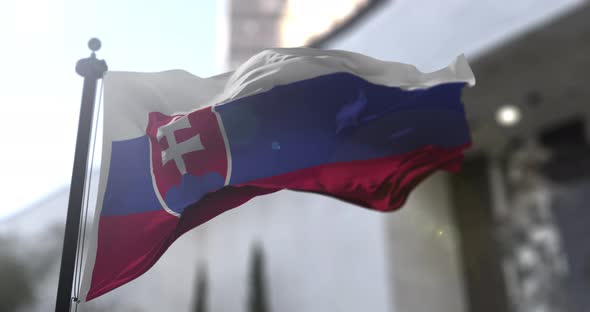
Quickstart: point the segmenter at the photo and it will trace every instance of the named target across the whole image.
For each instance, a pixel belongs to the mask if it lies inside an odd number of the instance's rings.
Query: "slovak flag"
[[[179,70],[154,73],[108,72],[104,78],[104,115],[102,163],[96,212],[82,286],[83,300],[91,300],[136,278],[148,270],[177,238],[187,231],[230,209],[237,207],[254,197],[286,189],[326,195],[367,208],[382,211],[391,211],[400,207],[417,184],[438,169],[456,172],[460,167],[464,150],[470,146],[470,135],[461,99],[462,88],[475,83],[473,73],[462,55],[446,68],[430,73],[422,73],[411,65],[381,61],[351,52],[296,48],[266,50],[254,56],[233,72],[204,79]]]

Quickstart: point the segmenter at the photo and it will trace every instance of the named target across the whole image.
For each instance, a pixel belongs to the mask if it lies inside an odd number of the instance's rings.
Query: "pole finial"
[[[103,60],[98,60],[96,57],[95,52],[101,48],[101,43],[99,39],[95,38],[91,38],[88,42],[88,46],[91,51],[92,49],[91,57],[79,60],[76,66],[76,72],[80,75],[86,78],[97,79],[102,78],[104,74],[108,69],[106,62]]]
[[[101,41],[97,38],[91,38],[88,42],[88,46],[91,51],[95,52],[99,50],[100,50],[101,46]]]

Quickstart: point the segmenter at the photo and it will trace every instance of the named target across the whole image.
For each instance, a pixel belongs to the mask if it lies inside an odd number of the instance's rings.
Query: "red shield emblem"
[[[197,201],[206,194],[218,190],[226,184],[228,170],[228,156],[219,118],[210,106],[184,115],[177,115],[169,116],[156,112],[150,113],[146,132],[150,140],[151,172],[154,189],[164,209],[174,215],[179,216],[186,207]]]

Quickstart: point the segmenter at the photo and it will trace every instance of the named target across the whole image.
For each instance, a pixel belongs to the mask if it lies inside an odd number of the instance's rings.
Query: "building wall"
[[[449,174],[445,173],[438,173],[428,179],[413,192],[405,206],[399,211],[385,217],[387,249],[387,259],[390,269],[389,277],[393,285],[392,289],[395,300],[395,312],[435,311],[440,312],[458,312],[467,311],[465,304],[465,298],[457,229],[454,220],[450,195]]]
[[[363,209],[329,198],[317,195],[284,191],[279,193],[257,198],[239,208],[224,214],[207,223],[204,228],[207,233],[206,258],[210,281],[210,310],[215,311],[246,311],[249,293],[252,289],[249,278],[253,247],[258,245],[262,248],[266,265],[264,274],[270,311],[391,311],[390,289],[384,245],[383,225],[383,214]]]
[[[465,311],[460,262],[455,227],[451,214],[451,201],[449,197],[448,174],[440,173],[428,179],[416,189],[402,210],[391,213],[374,212],[317,195],[284,191],[255,199],[243,206],[213,219],[200,229],[209,281],[209,308],[214,311],[246,311],[249,293],[252,289],[249,278],[253,247],[259,245],[264,252],[266,289],[270,311],[426,311],[430,310],[456,312]]]

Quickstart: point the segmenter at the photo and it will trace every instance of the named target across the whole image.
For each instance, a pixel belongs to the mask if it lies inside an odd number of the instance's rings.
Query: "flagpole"
[[[90,137],[93,121],[93,116],[96,93],[97,81],[102,78],[107,69],[106,61],[96,59],[95,53],[102,46],[98,39],[94,38],[87,43],[89,48],[92,52],[90,57],[78,61],[76,65],[76,72],[84,78],[83,88],[73,169],[70,187],[69,201],[66,222],[56,303],[56,312],[69,312],[72,300],[72,293],[80,220],[88,156]]]

